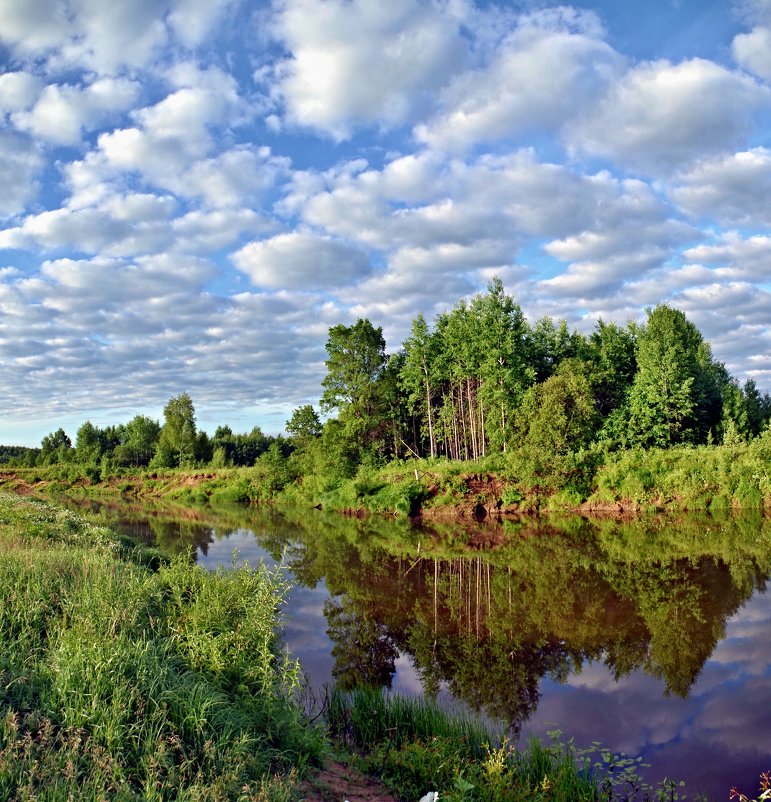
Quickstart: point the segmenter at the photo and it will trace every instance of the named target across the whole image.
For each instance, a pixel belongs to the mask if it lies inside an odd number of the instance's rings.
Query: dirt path
[[[365,776],[341,763],[329,762],[319,774],[303,783],[304,802],[369,802],[397,802],[396,798],[388,792],[386,788],[376,780]]]

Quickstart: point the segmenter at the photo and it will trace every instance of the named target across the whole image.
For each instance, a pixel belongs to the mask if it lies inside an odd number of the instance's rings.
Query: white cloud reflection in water
[[[522,744],[533,734],[542,736],[555,729],[574,739],[579,748],[598,741],[614,751],[642,757],[651,767],[644,776],[652,784],[667,778],[686,781],[689,799],[699,792],[706,792],[712,800],[727,800],[731,784],[748,794],[756,792],[759,773],[771,769],[771,744],[768,737],[771,702],[771,593],[757,591],[726,624],[725,634],[699,674],[686,699],[666,694],[663,682],[639,670],[617,680],[603,663],[586,663],[580,674],[570,676],[564,685],[545,677],[540,684],[541,699],[533,716],[522,727]],[[334,663],[323,607],[330,594],[322,578],[313,589],[298,584],[291,590],[285,613],[285,640],[292,654],[298,657],[312,686],[317,689],[331,682]],[[199,552],[198,563],[208,568],[231,564],[234,547],[241,562],[277,564],[271,555],[257,544],[251,531],[243,529],[223,537],[215,536],[205,555]],[[407,695],[421,696],[423,687],[410,655],[402,653],[397,659],[391,690]],[[462,708],[441,683],[439,700],[451,708]]]

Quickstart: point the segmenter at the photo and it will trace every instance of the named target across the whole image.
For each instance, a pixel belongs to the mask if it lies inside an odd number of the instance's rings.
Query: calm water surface
[[[100,509],[113,526],[173,553],[194,546],[199,564],[211,568],[237,561],[285,563],[297,581],[285,610],[285,640],[316,688],[335,681],[351,684],[361,679],[412,695],[428,694],[502,722],[515,739],[559,729],[582,747],[597,741],[615,751],[640,756],[650,765],[645,777],[654,784],[666,777],[686,780],[689,797],[704,791],[714,800],[727,800],[731,785],[756,794],[759,773],[771,769],[771,595],[764,590],[771,571],[771,523],[759,517],[654,519],[625,523],[579,519],[418,529],[393,521],[353,520],[312,511],[286,515],[240,509],[185,510],[118,507]]]

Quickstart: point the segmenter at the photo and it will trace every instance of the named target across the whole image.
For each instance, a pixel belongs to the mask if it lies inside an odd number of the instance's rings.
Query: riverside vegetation
[[[331,750],[331,741],[352,751],[349,760],[378,773],[403,799],[412,799],[437,785],[448,800],[589,800],[647,798],[632,761],[597,750],[581,753],[568,743],[533,744],[524,752],[512,751],[483,727],[444,713],[431,704],[386,697],[374,690],[334,691],[324,708],[327,733],[308,719],[300,702],[300,667],[280,649],[275,615],[287,587],[281,574],[247,567],[207,573],[185,557],[167,559],[157,552],[119,541],[111,531],[49,504],[0,494],[0,635],[5,647],[0,658],[0,798],[11,800],[289,800],[303,795],[298,778]],[[660,789],[660,798],[678,798],[673,786]]]
[[[497,278],[485,292],[438,316],[431,328],[421,315],[413,323],[411,335],[395,353],[387,354],[382,331],[367,320],[330,327],[320,409],[329,418],[323,423],[312,405],[298,407],[286,424],[287,436],[265,436],[258,427],[243,435],[221,425],[211,437],[197,427],[193,402],[187,392],[168,400],[162,424],[141,414],[125,424],[100,428],[87,421],[78,429],[75,445],[61,428],[43,438],[40,448],[0,447],[0,459],[24,481],[98,486],[107,491],[186,494],[192,499],[263,501],[276,498],[339,509],[382,511],[410,514],[443,506],[464,506],[470,511],[613,505],[711,507],[755,507],[771,502],[769,472],[771,401],[750,379],[742,387],[712,355],[710,346],[683,313],[664,304],[648,311],[646,323],[621,326],[600,322],[588,336],[546,318],[531,324]]]
[[[366,320],[330,328],[320,416],[310,404],[297,408],[286,425],[287,436],[267,437],[257,428],[243,435],[221,425],[211,437],[197,427],[193,402],[187,392],[168,400],[162,423],[140,414],[126,424],[100,428],[86,420],[73,443],[62,428],[44,437],[40,448],[0,447],[1,483],[14,490],[171,497],[187,501],[283,502],[345,510],[417,515],[525,513],[547,510],[653,508],[758,510],[771,504],[771,399],[750,380],[741,387],[712,356],[710,347],[682,313],[665,305],[649,310],[645,325],[600,323],[588,337],[546,318],[530,325],[496,279],[486,292],[437,317],[432,329],[420,315],[401,349],[388,355],[381,330]],[[288,799],[294,792],[295,772],[320,761],[327,737],[305,720],[298,698],[299,668],[281,656],[275,634],[275,610],[285,586],[280,577],[244,570],[207,575],[185,561],[118,548],[107,533],[68,515],[25,502],[3,500],[0,530],[0,631],[9,648],[0,659],[0,783],[7,798],[230,799]],[[388,722],[395,707],[357,690],[347,701],[332,697],[327,725],[351,749],[365,748],[394,788],[408,798],[432,787],[432,777],[441,776],[448,799],[611,799],[618,791],[604,781],[606,766],[561,745],[536,746],[523,757],[494,742],[480,752],[479,742],[451,724],[432,735],[407,722],[404,739],[391,724],[362,737],[351,724],[361,706]],[[445,721],[395,703],[402,720]],[[623,795],[645,794],[631,766]],[[660,791],[675,799],[675,788]]]

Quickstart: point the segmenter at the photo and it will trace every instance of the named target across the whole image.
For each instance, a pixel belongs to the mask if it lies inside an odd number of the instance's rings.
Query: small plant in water
[[[760,792],[757,800],[751,800],[744,794],[739,791],[734,787],[731,788],[729,797],[732,802],[764,802],[771,799],[771,770],[761,773],[760,778]]]

